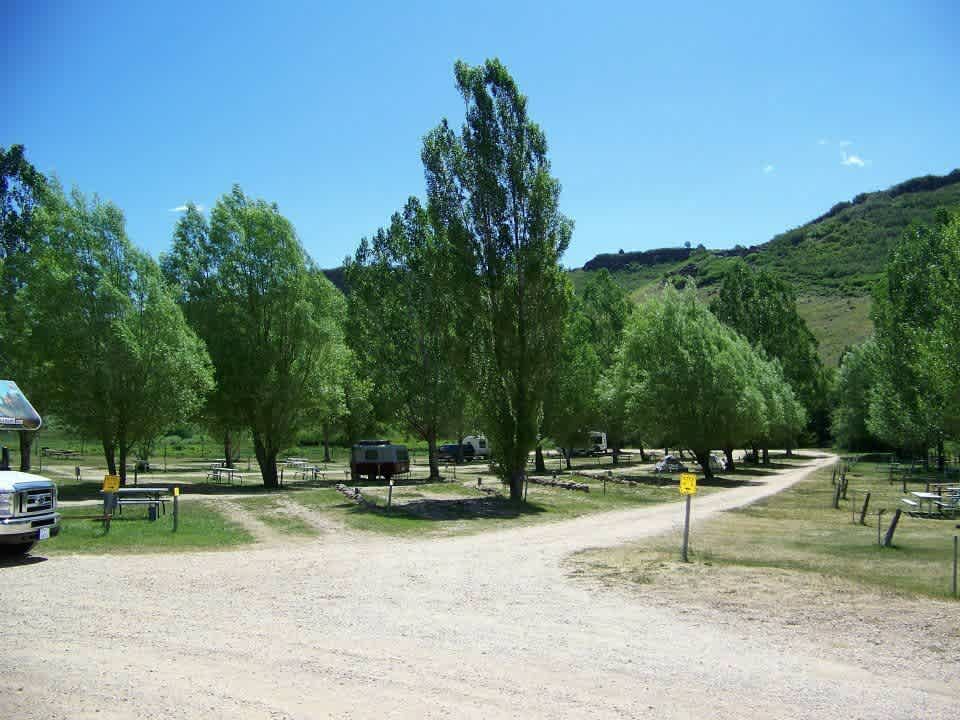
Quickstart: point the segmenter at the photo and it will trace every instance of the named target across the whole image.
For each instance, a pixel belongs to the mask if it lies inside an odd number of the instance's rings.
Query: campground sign
[[[681,495],[692,495],[697,493],[696,475],[689,473],[683,473],[680,477],[680,482],[679,489]]]

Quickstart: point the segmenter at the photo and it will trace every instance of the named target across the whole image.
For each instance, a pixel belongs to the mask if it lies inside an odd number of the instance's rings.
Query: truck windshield
[[[18,387],[15,382],[8,380],[0,380],[0,429],[13,429],[38,430],[41,425],[41,419],[39,415]]]

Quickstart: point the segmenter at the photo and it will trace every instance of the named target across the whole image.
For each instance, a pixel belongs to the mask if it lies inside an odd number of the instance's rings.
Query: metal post
[[[394,483],[393,479],[389,480],[388,498],[388,502],[387,507],[390,508],[392,504],[392,494]]]
[[[690,519],[691,495],[686,495],[685,510],[685,517],[682,548],[682,562],[688,562],[689,523]]]

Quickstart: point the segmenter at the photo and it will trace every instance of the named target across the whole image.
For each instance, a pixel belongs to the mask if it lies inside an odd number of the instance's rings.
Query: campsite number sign
[[[680,482],[679,489],[681,495],[691,495],[696,494],[697,490],[696,477],[693,473],[683,473],[680,477]]]
[[[684,524],[682,547],[682,558],[683,562],[688,562],[689,532],[691,498],[696,492],[696,476],[691,473],[683,473],[680,477],[680,484],[679,488],[681,495],[685,497]]]

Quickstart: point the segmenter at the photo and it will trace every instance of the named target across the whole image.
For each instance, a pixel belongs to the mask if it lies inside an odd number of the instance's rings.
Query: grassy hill
[[[869,294],[884,265],[891,246],[911,223],[931,223],[938,208],[960,206],[960,168],[947,175],[915,178],[882,191],[860,194],[850,202],[841,202],[813,221],[778,235],[763,245],[718,251],[695,248],[669,248],[648,251],[598,255],[580,269],[571,271],[574,282],[579,288],[590,274],[604,267],[637,301],[660,286],[665,279],[678,274],[693,277],[706,296],[711,294],[726,268],[740,256],[752,266],[774,271],[793,284],[798,291],[800,312],[819,340],[821,354],[828,365],[836,365],[844,348],[864,340],[872,331]]]

